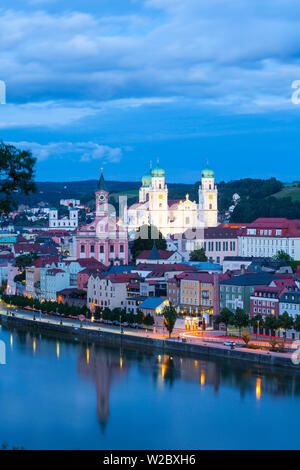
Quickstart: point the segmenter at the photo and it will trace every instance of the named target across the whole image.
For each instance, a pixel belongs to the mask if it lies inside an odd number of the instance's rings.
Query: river
[[[231,363],[225,360],[198,359],[177,355],[170,356],[144,350],[73,342],[54,335],[41,335],[22,329],[9,329],[0,326],[0,339],[6,350],[6,364],[0,365],[0,448],[3,443],[28,449],[228,449],[300,449],[298,429],[300,418],[300,374],[292,370],[274,370],[264,367],[254,367],[244,363]]]

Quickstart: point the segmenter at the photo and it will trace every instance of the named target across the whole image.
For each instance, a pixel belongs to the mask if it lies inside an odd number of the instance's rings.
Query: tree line
[[[287,330],[294,329],[298,332],[300,332],[300,315],[295,319],[285,311],[283,314],[277,317],[270,315],[264,318],[259,314],[249,318],[248,314],[241,308],[237,308],[235,313],[225,307],[216,318],[216,323],[223,323],[225,326],[227,336],[228,327],[233,326],[238,327],[240,336],[241,336],[242,329],[250,326],[253,327],[256,333],[259,329],[265,329],[274,336],[276,330],[283,329],[286,337]]]

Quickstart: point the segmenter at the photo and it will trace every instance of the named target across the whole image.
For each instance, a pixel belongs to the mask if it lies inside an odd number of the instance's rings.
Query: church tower
[[[96,203],[96,215],[95,219],[97,236],[105,238],[107,236],[108,228],[109,211],[108,204],[108,198],[109,194],[104,178],[103,174],[103,170],[101,167],[101,175],[98,183],[97,192],[95,193]]]
[[[152,183],[152,166],[150,161],[150,168],[148,172],[143,176],[142,181],[142,186],[139,191],[139,202],[146,202],[148,199],[149,201],[149,188],[151,187]]]
[[[167,186],[165,183],[165,171],[159,166],[159,162],[157,162],[157,166],[152,170],[152,179],[151,186],[149,190],[149,207],[150,217],[149,224],[155,226],[164,234],[168,234],[168,191]]]
[[[215,184],[214,172],[211,168],[207,167],[202,171],[201,187],[199,185],[199,223],[200,225],[204,224],[204,227],[216,227],[218,224],[218,192],[217,187]]]

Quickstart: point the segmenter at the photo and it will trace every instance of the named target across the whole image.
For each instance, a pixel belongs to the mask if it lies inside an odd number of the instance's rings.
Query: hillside
[[[274,197],[278,199],[289,197],[295,202],[300,202],[300,186],[296,187],[295,186],[293,187],[285,187],[280,191],[279,192],[274,194]]]
[[[236,193],[240,196],[240,200],[231,216],[231,222],[250,222],[259,217],[277,217],[300,218],[300,187],[296,184],[285,185],[275,178],[271,178],[267,180],[246,178],[227,182],[222,181],[218,184],[219,198],[219,213],[224,213],[233,203],[232,196]],[[44,205],[58,208],[60,199],[68,199],[73,198],[77,199],[94,210],[94,193],[97,187],[97,179],[75,182],[62,183],[48,182],[37,182],[37,192],[29,196],[15,194],[15,201],[17,206],[22,205],[33,207]],[[128,195],[128,206],[138,201],[138,192],[141,182],[106,181],[110,195],[110,201],[117,209],[119,196]],[[184,199],[187,192],[191,200],[198,200],[198,191],[199,181],[194,184],[168,184],[169,199]]]

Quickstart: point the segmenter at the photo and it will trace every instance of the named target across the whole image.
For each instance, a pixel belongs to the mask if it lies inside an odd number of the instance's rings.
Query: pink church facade
[[[96,215],[94,221],[87,225],[81,227],[76,231],[77,251],[77,258],[94,258],[101,262],[107,266],[111,264],[120,265],[128,264],[128,240],[127,229],[118,224],[113,206],[109,205],[108,200],[109,193],[106,186],[102,171],[101,176],[99,181],[98,190],[95,194],[96,202]]]

